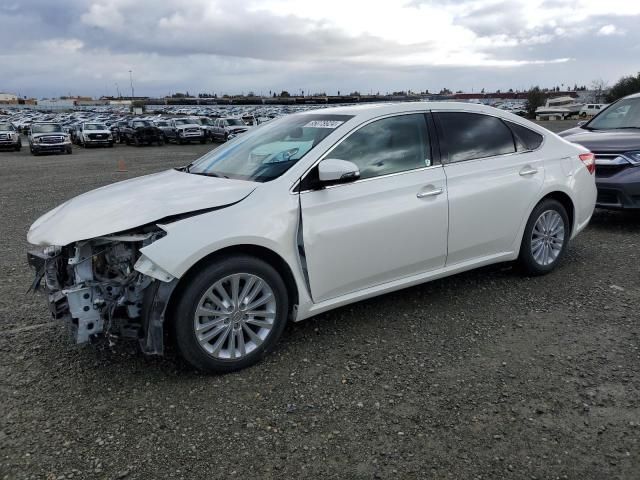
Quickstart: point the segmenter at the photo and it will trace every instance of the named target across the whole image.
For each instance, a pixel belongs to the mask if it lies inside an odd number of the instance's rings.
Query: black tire
[[[112,148],[114,147],[114,143],[113,141],[108,143],[108,148]]]
[[[533,210],[526,225],[521,243],[518,261],[526,274],[534,276],[544,275],[555,269],[562,259],[568,246],[571,234],[571,227],[568,215],[564,206],[558,201],[554,199],[548,198],[542,200]],[[541,264],[536,261],[533,254],[532,241],[533,231],[536,223],[541,215],[548,211],[554,211],[559,214],[564,224],[564,237],[562,246],[560,251],[556,258],[550,263],[546,265]]]
[[[15,147],[14,150],[16,151],[20,151],[22,147],[22,143],[20,142],[18,142]]]
[[[72,147],[68,147],[66,150],[66,154],[71,155],[73,152]]]
[[[165,145],[165,141],[162,137],[158,139],[157,144],[159,146],[163,146]]]
[[[218,260],[199,270],[187,279],[187,284],[180,293],[179,299],[172,310],[171,316],[177,349],[184,359],[197,369],[207,372],[225,373],[243,369],[260,361],[275,345],[281,336],[287,322],[288,314],[288,299],[286,287],[278,272],[269,264],[255,257],[244,255],[236,255]],[[212,287],[217,281],[236,273],[245,273],[258,276],[269,285],[274,295],[276,304],[276,314],[272,328],[260,346],[240,359],[219,359],[208,354],[198,342],[194,330],[194,317],[198,303],[206,291]]]
[[[200,141],[200,144],[205,144],[207,139],[205,138],[207,137],[203,137]]]
[[[227,133],[225,133],[224,138],[224,142],[227,142],[228,140],[229,134]]]

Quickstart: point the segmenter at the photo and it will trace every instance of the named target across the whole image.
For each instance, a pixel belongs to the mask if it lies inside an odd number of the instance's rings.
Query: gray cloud
[[[533,84],[589,83],[592,78],[606,76],[610,80],[639,69],[637,62],[640,40],[637,16],[597,15],[578,22],[566,22],[561,18],[533,26],[523,14],[521,4],[505,1],[404,2],[417,10],[423,7],[450,9],[453,22],[443,35],[464,36],[465,42],[451,46],[447,55],[436,56],[449,39],[427,37],[422,41],[406,43],[374,31],[353,32],[326,20],[310,18],[257,7],[255,1],[237,0],[232,4],[226,2],[162,0],[109,0],[97,3],[78,0],[9,0],[0,5],[0,63],[2,67],[0,89],[38,96],[73,93],[94,95],[114,94],[116,82],[125,91],[129,69],[134,70],[138,94],[159,95],[178,90],[227,92],[292,90],[346,92],[351,90],[376,91],[439,89],[446,86],[455,89],[525,88]],[[562,11],[576,7],[563,0],[546,0],[547,8]],[[597,31],[608,24],[625,35],[595,36]],[[558,59],[572,59],[557,64]]]

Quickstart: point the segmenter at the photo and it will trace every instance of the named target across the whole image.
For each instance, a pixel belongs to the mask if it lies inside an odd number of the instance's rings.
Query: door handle
[[[538,169],[530,167],[531,166],[526,166],[519,172],[520,176],[527,176],[535,174],[538,172]]]
[[[426,191],[422,191],[416,194],[417,198],[423,198],[440,195],[444,192],[443,188],[433,188],[431,189]]]

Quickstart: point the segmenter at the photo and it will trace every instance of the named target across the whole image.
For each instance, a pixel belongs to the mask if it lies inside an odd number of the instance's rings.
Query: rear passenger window
[[[448,155],[448,161],[452,163],[481,158],[512,153],[516,151],[513,135],[508,127],[498,118],[482,114],[457,112],[442,112],[437,114],[442,131],[442,141],[445,151]]]
[[[537,149],[541,144],[543,140],[543,136],[540,134],[520,125],[506,121],[507,125],[510,127],[514,134],[518,151],[528,151]]]
[[[359,167],[361,179],[374,177],[426,167],[432,164],[426,121],[424,114],[408,114],[382,119],[371,123],[361,128],[348,137],[329,154],[331,158],[353,161]]]

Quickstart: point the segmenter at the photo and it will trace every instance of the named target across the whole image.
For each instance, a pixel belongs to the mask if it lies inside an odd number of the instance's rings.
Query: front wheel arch
[[[246,255],[255,257],[267,263],[275,269],[281,277],[285,284],[287,290],[289,310],[288,314],[290,318],[299,302],[299,297],[298,288],[292,270],[286,261],[277,253],[265,247],[249,244],[243,244],[223,248],[212,253],[202,258],[188,269],[185,273],[179,280],[169,299],[167,306],[167,311],[172,312],[175,305],[182,294],[181,293],[192,278],[199,272],[210,265],[217,260],[233,255]],[[174,316],[170,312],[170,318]]]

